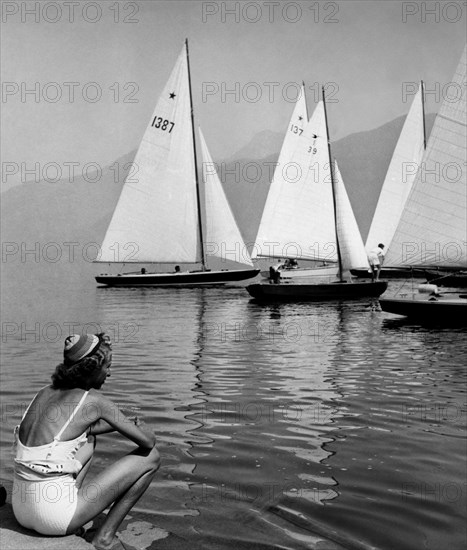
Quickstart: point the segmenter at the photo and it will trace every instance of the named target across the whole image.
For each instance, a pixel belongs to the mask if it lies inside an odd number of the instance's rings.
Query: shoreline
[[[39,534],[31,530],[24,528],[19,524],[14,516],[11,503],[12,487],[13,483],[9,480],[0,479],[0,485],[6,489],[6,501],[0,508],[0,546],[2,550],[95,550],[94,546],[79,535],[57,536],[48,536]],[[197,545],[163,529],[157,527],[151,523],[144,521],[136,514],[130,514],[123,522],[118,532],[119,536],[123,543],[140,550],[164,549],[169,550],[187,550],[191,548],[197,549]],[[85,526],[90,529],[93,523],[89,523]]]
[[[142,513],[131,513],[124,520],[118,532],[120,540],[134,550],[224,550],[228,549],[245,550],[291,550],[292,547],[251,541],[228,533],[220,537],[208,535],[192,530],[193,537],[189,539],[157,526]],[[23,528],[15,519],[11,505],[12,481],[0,478],[0,485],[6,489],[7,493],[6,502],[0,508],[0,550],[95,550],[94,546],[78,535],[58,536],[59,537],[41,535],[30,530]],[[335,541],[316,534],[312,543],[315,548],[325,548],[329,550],[341,550],[345,548]],[[87,530],[93,528],[92,522],[86,524]]]

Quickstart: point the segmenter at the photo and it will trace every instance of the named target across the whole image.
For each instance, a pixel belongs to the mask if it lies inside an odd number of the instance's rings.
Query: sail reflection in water
[[[232,455],[225,454],[223,458],[230,463],[229,479],[218,481],[227,484],[230,496],[237,495],[239,500],[251,500],[253,505],[271,505],[272,492],[274,488],[274,500],[279,500],[288,493],[318,501],[336,495],[327,489],[335,483],[331,480],[321,480],[319,462],[328,455],[322,448],[332,416],[332,407],[328,404],[334,395],[334,390],[326,380],[327,359],[319,330],[332,330],[333,319],[320,320],[309,318],[306,324],[276,307],[263,310],[238,298],[225,303],[223,308],[214,304],[206,305],[204,317],[206,359],[202,360],[204,373],[202,387],[208,396],[205,405],[202,432],[213,438],[223,438],[231,440]],[[251,457],[251,443],[260,439],[268,443],[263,452]],[[292,474],[290,466],[290,453],[303,465]],[[310,331],[315,331],[316,338],[309,338]],[[228,367],[225,362],[226,355],[230,358]]]

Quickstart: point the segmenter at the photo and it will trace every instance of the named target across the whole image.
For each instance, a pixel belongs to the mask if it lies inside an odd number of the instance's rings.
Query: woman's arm
[[[101,424],[104,428],[106,424],[113,430],[117,431],[132,441],[140,447],[152,449],[156,442],[155,435],[144,431],[140,429],[134,419],[127,416],[114,403],[99,392],[91,390],[92,396],[98,415],[99,430]]]
[[[95,423],[90,425],[88,433],[88,435],[98,435],[113,432],[116,430],[111,425],[104,420],[102,418],[95,422]]]
[[[90,435],[96,435],[108,433],[116,431],[114,427],[112,427],[109,423],[102,419],[100,419],[90,426],[88,433]],[[126,417],[126,420],[131,421],[135,426],[139,427],[145,423],[139,418],[135,416],[136,417]]]

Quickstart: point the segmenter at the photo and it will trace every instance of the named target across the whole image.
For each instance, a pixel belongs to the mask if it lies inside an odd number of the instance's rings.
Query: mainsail
[[[301,134],[296,140],[295,148],[288,161],[283,161],[283,170],[278,166],[271,189],[255,245],[256,256],[287,257],[300,259],[336,261],[337,257],[335,234],[332,189],[323,102],[319,102],[312,116]],[[287,145],[288,155],[292,149]]]
[[[104,262],[148,262],[195,263],[201,261],[195,169],[190,96],[186,46],[179,57],[148,124],[134,160],[135,173],[127,177],[120,198],[103,242],[99,261]],[[138,250],[131,258],[125,258],[127,249]]]
[[[466,139],[466,47],[449,88],[458,95],[445,97],[435,121],[422,162],[393,239],[388,250],[385,263],[404,266],[434,266],[465,269],[467,265],[467,183],[466,172],[467,160]]]
[[[394,151],[381,191],[366,242],[367,252],[381,243],[388,247],[393,237],[422,159],[424,151],[425,134],[424,127],[423,84],[421,83],[405,121]],[[387,260],[384,266],[388,266]]]
[[[343,271],[347,271],[354,268],[361,268],[368,267],[368,261],[367,256],[361,235],[344,183],[336,161],[334,163],[334,189],[336,205],[336,229],[338,237]]]
[[[252,254],[255,257],[273,257],[275,254],[282,257],[284,253],[280,248],[281,241],[274,245],[271,244],[273,240],[272,237],[277,235],[276,218],[276,210],[282,201],[282,196],[290,182],[288,182],[289,172],[291,177],[295,177],[297,168],[291,161],[301,135],[308,120],[305,91],[304,86],[302,86],[300,95],[297,100],[286,132],[264,208]]]
[[[202,166],[206,212],[206,222],[205,235],[206,253],[211,256],[227,259],[252,266],[252,262],[223,189],[203,135],[200,128],[199,131],[203,162]]]

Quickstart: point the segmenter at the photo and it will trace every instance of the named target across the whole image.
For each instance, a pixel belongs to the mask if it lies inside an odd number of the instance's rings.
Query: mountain
[[[250,159],[261,159],[278,153],[280,150],[284,136],[281,132],[274,132],[267,129],[256,134],[248,143],[229,158],[224,161],[227,164],[241,160]]]
[[[43,181],[36,183],[27,183],[11,188],[1,195],[2,277],[2,293],[8,292],[9,287],[24,283],[35,284],[35,279],[44,276],[52,283],[66,272],[67,280],[72,284],[80,280],[83,274],[95,269],[92,262],[96,255],[120,194],[124,178],[130,168],[135,151],[122,157],[100,172],[91,173],[54,183]]]

